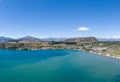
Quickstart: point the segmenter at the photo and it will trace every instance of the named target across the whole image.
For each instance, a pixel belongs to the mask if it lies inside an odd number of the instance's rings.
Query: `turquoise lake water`
[[[26,50],[28,51],[22,50],[0,50],[0,82],[120,82],[120,60],[102,56],[89,53],[81,51],[73,50],[32,50],[34,51]]]

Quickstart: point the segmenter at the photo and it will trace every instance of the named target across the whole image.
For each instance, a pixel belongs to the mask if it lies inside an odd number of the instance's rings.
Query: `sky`
[[[120,0],[0,0],[0,36],[10,37],[15,38],[27,36],[32,36],[40,38],[55,37],[84,37],[93,36],[101,38],[120,38]]]

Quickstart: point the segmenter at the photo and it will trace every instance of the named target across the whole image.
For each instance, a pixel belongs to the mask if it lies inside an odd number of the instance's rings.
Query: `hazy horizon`
[[[62,39],[75,38],[81,38],[94,37],[98,39],[120,39],[118,36],[118,38],[110,37],[102,37],[90,36],[86,36],[82,37],[84,36],[72,37],[41,37],[31,36],[27,36],[15,37],[2,36],[0,36],[1,37],[8,38],[17,39],[29,37],[41,39]]]

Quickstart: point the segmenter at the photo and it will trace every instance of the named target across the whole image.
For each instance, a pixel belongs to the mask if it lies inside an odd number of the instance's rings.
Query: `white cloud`
[[[87,27],[78,27],[80,28],[73,30],[76,31],[87,31],[91,29]]]

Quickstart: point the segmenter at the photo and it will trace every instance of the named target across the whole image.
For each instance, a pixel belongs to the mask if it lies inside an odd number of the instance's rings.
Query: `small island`
[[[92,53],[96,53],[102,55],[116,58],[120,58],[120,42],[118,41],[99,41],[97,38],[93,37],[84,37],[74,38],[70,38],[60,41],[53,41],[55,40],[51,41],[53,40],[47,41],[48,40],[43,40],[36,38],[28,36],[26,37],[25,37],[17,39],[4,38],[2,41],[1,39],[0,45],[0,49],[4,49],[19,50],[30,50],[45,49],[75,49],[85,51]]]

